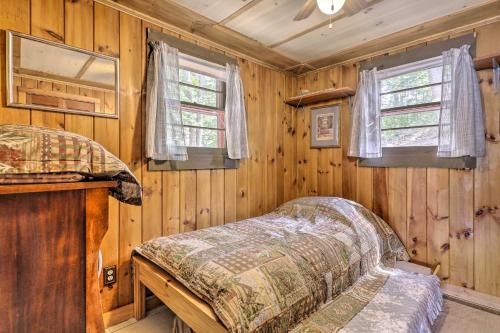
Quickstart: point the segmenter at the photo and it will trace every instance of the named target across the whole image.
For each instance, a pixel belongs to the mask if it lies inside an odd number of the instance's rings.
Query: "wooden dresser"
[[[99,333],[104,332],[98,282],[98,253],[100,245],[108,226],[108,188],[117,185],[114,181],[21,185],[0,185],[0,332],[74,333],[83,332]]]

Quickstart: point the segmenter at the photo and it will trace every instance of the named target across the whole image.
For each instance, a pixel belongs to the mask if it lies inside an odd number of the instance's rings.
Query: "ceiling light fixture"
[[[317,4],[320,10],[324,13],[328,15],[332,15],[336,13],[344,6],[345,2],[345,0],[317,0]]]
[[[330,22],[329,26],[330,30],[332,28],[332,24],[331,19],[333,14],[337,13],[343,7],[345,3],[345,0],[317,0],[317,4],[320,10],[324,13],[330,16]]]

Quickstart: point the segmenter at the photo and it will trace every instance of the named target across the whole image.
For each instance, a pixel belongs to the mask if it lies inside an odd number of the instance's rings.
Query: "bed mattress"
[[[270,214],[226,225],[151,240],[136,248],[135,253],[144,256],[165,270],[211,306],[229,332],[288,332],[320,308],[354,285],[358,280],[382,264],[389,265],[397,260],[408,260],[408,255],[394,231],[381,219],[360,205],[344,199],[327,197],[297,199],[284,204]]]

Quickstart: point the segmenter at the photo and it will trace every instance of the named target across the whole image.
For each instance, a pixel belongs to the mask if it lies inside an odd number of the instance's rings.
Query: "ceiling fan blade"
[[[294,18],[294,21],[299,21],[308,18],[313,12],[316,7],[316,0],[307,0],[307,1],[302,8]]]
[[[345,4],[343,9],[345,13],[349,16],[351,16],[361,11],[366,8],[369,4],[367,0],[347,0]]]

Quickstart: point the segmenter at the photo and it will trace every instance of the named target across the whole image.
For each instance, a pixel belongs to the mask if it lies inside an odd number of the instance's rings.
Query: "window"
[[[148,171],[212,169],[237,168],[240,163],[236,160],[229,159],[226,148],[226,143],[224,117],[226,93],[226,85],[225,80],[227,63],[235,63],[235,60],[220,53],[212,51],[176,37],[164,34],[153,29],[148,29],[148,41],[162,40],[171,46],[179,49],[179,77],[182,120],[185,133],[186,144],[189,157],[187,161],[161,161],[149,160],[148,165]]]
[[[441,95],[442,69],[442,57],[437,57],[385,70],[379,72],[380,84],[381,128],[382,147],[426,147],[438,145],[438,131]]]
[[[179,56],[179,67],[180,95],[182,107],[182,119],[184,126],[186,145],[190,147],[215,148],[225,148],[225,142],[224,111],[225,95],[225,67],[183,54]]]
[[[476,159],[471,157],[455,158],[437,158],[442,75],[442,52],[453,48],[457,48],[465,44],[471,45],[471,53],[474,58],[476,41],[474,34],[467,34],[462,36],[445,40],[391,55],[371,59],[361,63],[360,70],[370,70],[376,67],[378,71],[380,94],[381,117],[380,121],[382,152],[382,158],[359,159],[360,166],[369,167],[424,167],[447,168],[474,168],[476,164]]]

